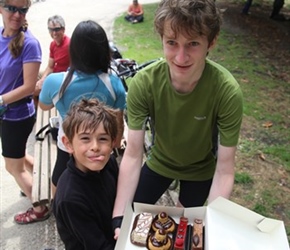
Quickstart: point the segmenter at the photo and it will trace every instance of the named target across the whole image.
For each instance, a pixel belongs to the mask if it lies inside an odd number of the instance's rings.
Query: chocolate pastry
[[[171,249],[172,245],[172,240],[168,235],[163,229],[160,229],[158,230],[148,238],[148,242],[147,247],[149,250],[167,250]]]
[[[167,233],[173,233],[176,227],[175,221],[169,216],[168,216],[166,212],[161,212],[161,214],[160,212],[154,220],[153,219],[152,228],[155,232],[156,231],[159,229],[165,229],[163,230]]]
[[[195,219],[193,225],[192,243],[192,250],[202,250],[203,248],[203,221],[199,219]]]

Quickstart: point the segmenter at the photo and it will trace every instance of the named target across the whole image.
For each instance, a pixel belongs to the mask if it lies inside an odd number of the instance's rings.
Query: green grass
[[[235,183],[238,184],[250,184],[254,181],[253,180],[248,173],[236,173],[235,176]]]
[[[257,127],[252,129],[254,130],[255,144],[259,144],[257,148],[290,170],[289,152],[290,144],[290,134],[288,129],[290,113],[289,104],[289,98],[290,91],[289,84],[273,77],[277,69],[270,64],[268,59],[264,57],[261,51],[257,51],[258,46],[255,42],[248,39],[245,45],[243,35],[232,35],[222,30],[216,49],[208,56],[212,59],[219,62],[229,70],[234,75],[241,85],[244,96],[244,115],[254,118]],[[273,126],[267,129],[263,128],[263,124],[268,121],[273,123]]]

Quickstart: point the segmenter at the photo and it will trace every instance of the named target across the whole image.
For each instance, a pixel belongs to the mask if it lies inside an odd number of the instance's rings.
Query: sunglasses
[[[64,28],[62,27],[50,28],[48,27],[49,32],[58,32],[62,30]]]
[[[3,8],[7,11],[11,13],[14,13],[19,12],[19,14],[25,14],[27,13],[29,9],[28,7],[24,8],[20,8],[13,6],[9,5],[5,5]]]

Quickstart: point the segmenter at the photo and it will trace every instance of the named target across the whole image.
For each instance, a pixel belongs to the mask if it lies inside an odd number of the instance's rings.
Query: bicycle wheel
[[[152,119],[149,117],[147,120],[146,124],[144,140],[144,150],[146,157],[148,156],[152,146],[153,146],[154,142],[154,129]]]

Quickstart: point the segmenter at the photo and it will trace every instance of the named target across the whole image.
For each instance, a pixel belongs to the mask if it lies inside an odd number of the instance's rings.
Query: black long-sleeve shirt
[[[104,169],[99,172],[92,172],[85,173],[76,168],[73,157],[68,164],[68,168],[64,171],[59,180],[53,206],[53,211],[56,218],[58,232],[67,250],[113,250],[115,246],[114,234],[112,227],[112,213],[116,194],[118,170],[118,165],[113,155],[111,157]]]

